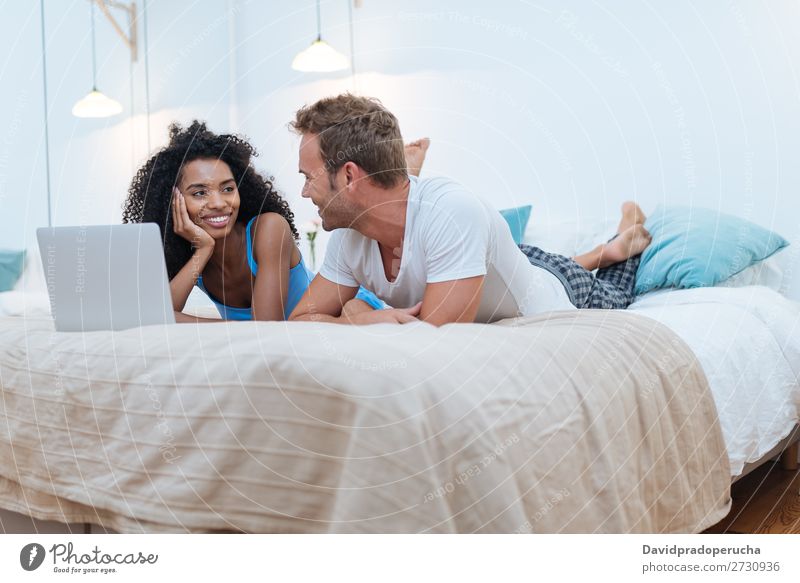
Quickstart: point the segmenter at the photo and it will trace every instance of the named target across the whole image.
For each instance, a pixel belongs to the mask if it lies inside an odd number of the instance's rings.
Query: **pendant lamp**
[[[311,46],[297,54],[292,62],[292,69],[303,72],[332,72],[349,68],[349,59],[345,56],[337,51],[327,43],[321,39],[320,0],[317,0],[317,37]]]
[[[84,97],[74,104],[72,110],[72,114],[80,118],[101,118],[113,116],[122,112],[122,106],[120,103],[97,90],[96,81],[96,60],[94,10],[95,0],[90,0],[91,6],[92,63],[93,83],[93,89]]]

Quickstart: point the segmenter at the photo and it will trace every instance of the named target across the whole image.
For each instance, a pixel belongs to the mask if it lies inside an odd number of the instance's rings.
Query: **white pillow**
[[[523,238],[523,243],[538,247],[547,252],[559,254],[568,257],[572,257],[590,251],[600,244],[607,241],[615,234],[619,219],[590,217],[582,220],[570,219],[555,219],[548,222],[536,221],[537,217],[532,215]]]
[[[781,250],[761,263],[761,270],[754,273],[752,285],[760,285],[770,287],[790,299],[800,302],[800,238],[796,238],[788,247]],[[748,269],[758,268],[760,264],[757,264]]]
[[[777,291],[781,292],[784,278],[784,270],[780,256],[782,251],[770,257],[751,266],[723,281],[717,284],[715,287],[741,287],[753,285],[764,286]]]
[[[29,248],[26,252],[25,263],[22,274],[11,291],[0,293],[0,316],[50,317],[50,306],[45,277],[38,246]]]
[[[47,287],[41,258],[38,246],[27,249],[23,271],[15,285],[12,291],[31,293],[47,293]]]
[[[33,317],[50,317],[50,307],[49,298],[46,293],[38,292],[28,292],[12,290],[7,292],[0,293],[0,316],[7,317],[16,316]]]

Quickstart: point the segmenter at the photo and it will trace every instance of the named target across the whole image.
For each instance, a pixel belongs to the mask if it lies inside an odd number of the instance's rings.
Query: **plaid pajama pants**
[[[580,309],[625,309],[634,301],[635,276],[639,265],[640,254],[625,261],[599,270],[595,273],[589,271],[571,259],[563,256],[546,252],[536,247],[522,244],[518,246],[533,265],[546,269],[560,280],[564,286],[571,303]]]

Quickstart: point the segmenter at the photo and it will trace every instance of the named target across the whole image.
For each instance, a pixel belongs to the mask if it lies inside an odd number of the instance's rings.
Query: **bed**
[[[747,287],[734,289],[681,290],[645,296],[627,312],[580,311],[503,321],[500,325],[372,327],[360,329],[308,323],[242,323],[144,328],[117,333],[58,334],[46,318],[5,318],[0,349],[0,507],[42,520],[95,525],[122,532],[699,532],[721,520],[730,508],[730,481],[791,433],[799,417],[800,313],[796,305],[768,288]]]
[[[662,291],[641,296],[627,311],[559,312],[487,325],[342,327],[309,323],[225,323],[197,326],[157,326],[113,333],[61,334],[55,333],[35,274],[2,302],[0,364],[0,531],[229,532],[700,532],[721,520],[730,511],[730,483],[783,451],[788,462],[796,460],[800,403],[800,307],[773,289],[758,285]]]
[[[765,287],[749,286],[740,288],[707,288],[658,292],[641,297],[630,307],[631,311],[660,321],[678,334],[698,357],[711,386],[726,445],[734,479],[744,476],[761,462],[774,456],[773,448],[787,438],[785,447],[795,444],[791,450],[795,463],[797,458],[797,429],[800,405],[800,305]]]

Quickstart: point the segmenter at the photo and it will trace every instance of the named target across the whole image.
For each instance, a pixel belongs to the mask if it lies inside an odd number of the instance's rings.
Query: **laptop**
[[[46,227],[37,229],[37,236],[51,308],[56,330],[65,332],[107,330],[119,330],[151,325],[175,323],[168,278],[158,226],[154,223],[90,226]]]

